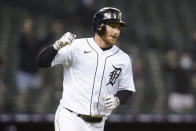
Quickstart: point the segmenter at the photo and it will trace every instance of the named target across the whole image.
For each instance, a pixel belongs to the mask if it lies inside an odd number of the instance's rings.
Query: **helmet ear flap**
[[[95,14],[93,20],[93,32],[95,32],[99,35],[103,35],[104,34],[106,30],[106,26],[103,22],[103,14],[99,12]]]
[[[99,25],[101,26],[97,26],[96,32],[100,35],[103,35],[105,33],[106,29],[106,25],[104,24]]]

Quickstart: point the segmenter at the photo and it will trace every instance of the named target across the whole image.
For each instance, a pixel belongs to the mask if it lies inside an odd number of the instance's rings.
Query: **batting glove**
[[[117,107],[119,106],[120,102],[117,96],[116,98],[114,95],[107,94],[103,96],[105,108],[107,110],[113,110]]]
[[[71,44],[74,40],[76,37],[77,36],[69,32],[68,32],[66,33],[58,40],[53,44],[54,49],[59,50],[63,47],[67,45],[67,44]]]

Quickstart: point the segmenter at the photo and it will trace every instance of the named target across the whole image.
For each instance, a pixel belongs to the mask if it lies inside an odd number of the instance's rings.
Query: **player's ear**
[[[99,25],[97,28],[98,31],[101,31],[102,29],[101,25],[100,27]]]

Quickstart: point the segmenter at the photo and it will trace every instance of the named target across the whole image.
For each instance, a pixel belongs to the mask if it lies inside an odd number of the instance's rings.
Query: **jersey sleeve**
[[[128,63],[125,67],[124,70],[122,70],[121,76],[119,80],[119,83],[118,90],[129,90],[133,92],[137,91],[135,89],[134,80],[133,82],[133,78],[132,65],[130,57]]]
[[[70,65],[71,62],[73,58],[73,52],[74,48],[73,43],[70,45],[68,45],[60,49],[55,57],[52,62],[51,66],[53,66],[57,65],[62,64],[66,66]]]

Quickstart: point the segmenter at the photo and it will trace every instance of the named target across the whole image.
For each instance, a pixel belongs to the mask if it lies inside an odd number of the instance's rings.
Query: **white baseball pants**
[[[97,123],[90,123],[85,121],[81,118],[76,115],[78,114],[72,113],[60,105],[59,105],[56,112],[55,117],[55,131],[103,131],[104,129],[105,122],[105,118],[103,118],[103,120],[101,122]]]

